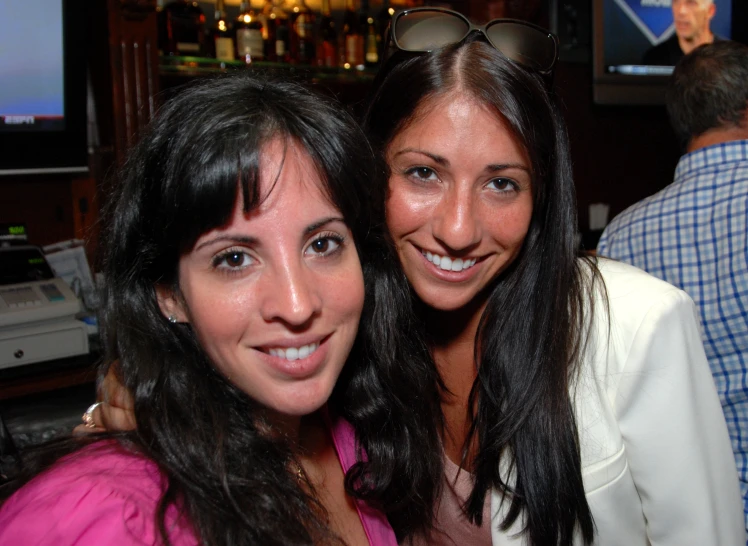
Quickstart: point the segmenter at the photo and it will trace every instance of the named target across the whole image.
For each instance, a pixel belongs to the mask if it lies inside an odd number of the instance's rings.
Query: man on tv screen
[[[644,53],[642,63],[648,65],[674,66],[678,60],[700,45],[712,43],[715,37],[710,28],[710,23],[716,12],[716,7],[713,0],[672,0],[671,5],[675,30],[674,34],[667,40],[651,48]]]

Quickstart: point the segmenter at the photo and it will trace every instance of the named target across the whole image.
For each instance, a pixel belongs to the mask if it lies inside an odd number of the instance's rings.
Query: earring
[[[171,314],[168,318],[168,320],[170,323],[175,324],[178,322],[176,316],[172,315]]]

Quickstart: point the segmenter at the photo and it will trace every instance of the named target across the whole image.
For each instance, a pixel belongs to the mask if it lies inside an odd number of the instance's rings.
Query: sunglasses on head
[[[390,28],[390,42],[397,49],[408,52],[429,52],[442,47],[460,42],[474,31],[480,32],[491,45],[509,59],[525,67],[545,75],[552,73],[558,54],[558,42],[555,35],[535,25],[524,21],[511,19],[495,19],[483,25],[475,25],[462,14],[445,8],[425,7],[408,9],[399,12],[393,17]]]

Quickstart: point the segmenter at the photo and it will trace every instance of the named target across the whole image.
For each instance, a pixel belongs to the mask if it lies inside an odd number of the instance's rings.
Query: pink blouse
[[[36,477],[13,495],[0,509],[0,544],[35,545],[100,545],[121,546],[160,543],[160,534],[154,523],[154,512],[167,482],[153,461],[125,450],[117,442],[110,440],[96,443],[64,458],[47,471]],[[198,544],[190,524],[184,517],[179,518],[173,505],[166,514],[172,544],[183,546]]]
[[[491,495],[487,494],[484,502],[483,517],[483,523],[481,527],[471,524],[462,509],[473,488],[473,475],[458,466],[444,454],[444,482],[442,486],[442,493],[435,510],[435,528],[429,536],[417,535],[413,537],[410,546],[491,546],[492,542],[491,533],[490,501]]]
[[[18,491],[0,507],[0,544],[26,545],[39,544],[98,546],[105,544],[109,546],[151,545],[161,543],[160,533],[154,523],[154,514],[159,500],[166,486],[166,479],[153,461],[124,449],[115,441],[109,440],[96,443],[62,459],[50,469],[36,477]],[[371,546],[397,546],[395,536],[384,515],[361,502],[357,502],[359,515]],[[335,419],[329,424],[342,467],[346,470],[356,461],[355,438],[351,425],[342,419]],[[166,524],[172,544],[182,546],[198,545],[198,541],[189,521],[172,506],[167,511]]]

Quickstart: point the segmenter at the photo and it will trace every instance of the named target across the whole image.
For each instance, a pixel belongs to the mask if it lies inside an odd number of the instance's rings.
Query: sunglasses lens
[[[417,11],[403,12],[395,21],[393,25],[393,33],[400,49],[419,52],[428,51],[458,42],[463,39],[468,32],[469,26],[466,21],[455,15],[437,11],[419,10]]]
[[[523,65],[539,71],[546,71],[551,69],[555,63],[556,51],[555,41],[550,35],[530,26],[512,22],[504,22],[500,21],[486,29],[486,35],[492,44],[508,58]]]

